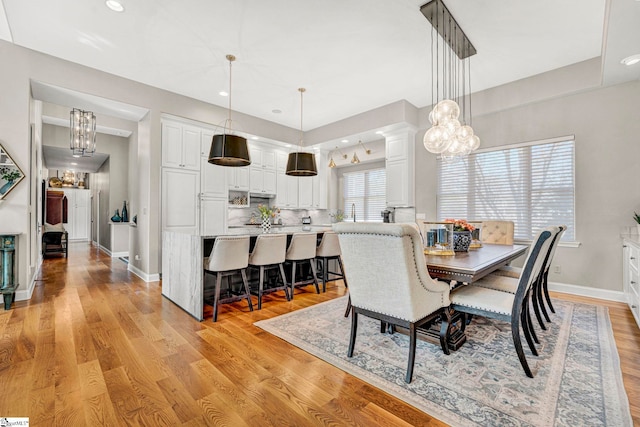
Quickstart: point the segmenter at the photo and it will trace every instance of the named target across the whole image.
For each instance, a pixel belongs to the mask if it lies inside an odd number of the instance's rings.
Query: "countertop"
[[[308,225],[286,226],[272,225],[271,230],[269,234],[276,234],[280,233],[287,234],[291,234],[299,232],[313,232],[320,233],[333,230],[329,225]],[[214,238],[220,236],[239,236],[243,235],[256,236],[263,234],[261,226],[238,226],[236,227],[228,227],[227,232],[219,235],[210,235],[200,236],[203,238]]]

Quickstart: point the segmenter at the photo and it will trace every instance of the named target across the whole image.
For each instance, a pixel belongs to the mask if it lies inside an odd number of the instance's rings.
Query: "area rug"
[[[255,325],[404,401],[445,423],[457,426],[631,426],[632,422],[607,309],[603,307],[554,300],[556,311],[547,331],[540,331],[539,358],[525,352],[536,378],[530,379],[524,374],[513,347],[509,324],[477,317],[467,328],[467,341],[459,350],[447,355],[443,354],[439,346],[422,341],[418,342],[413,380],[409,385],[404,382],[408,352],[408,337],[402,334],[381,334],[379,322],[360,315],[354,357],[346,357],[350,330],[350,319],[343,316],[347,301],[345,297],[255,323]]]

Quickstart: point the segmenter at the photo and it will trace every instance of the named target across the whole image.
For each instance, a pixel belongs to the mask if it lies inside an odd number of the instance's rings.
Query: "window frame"
[[[351,216],[351,205],[347,206],[347,200],[357,198],[359,197],[349,196],[346,190],[348,183],[349,176],[362,175],[364,183],[364,194],[361,198],[364,211],[361,217],[356,214],[356,219],[361,222],[363,221],[372,222],[383,222],[383,218],[378,211],[372,212],[368,212],[369,203],[368,202],[371,197],[379,198],[379,195],[369,195],[369,183],[367,177],[371,172],[382,172],[384,176],[382,178],[382,185],[384,189],[384,193],[382,196],[382,202],[380,212],[386,208],[386,166],[376,166],[371,168],[356,170],[358,171],[345,171],[342,175],[343,182],[342,187],[342,202],[346,219]]]

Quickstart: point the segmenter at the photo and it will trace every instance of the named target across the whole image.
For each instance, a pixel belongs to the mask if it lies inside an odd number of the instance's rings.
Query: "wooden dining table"
[[[456,252],[454,256],[425,255],[425,261],[427,265],[429,273],[432,278],[448,281],[454,280],[461,283],[472,283],[482,278],[524,254],[529,246],[516,244],[512,245],[484,244],[480,248],[466,252]]]
[[[453,285],[458,286],[465,284],[471,284],[521,256],[527,251],[528,245],[510,245],[485,244],[480,248],[464,252],[456,252],[454,256],[446,255],[425,255],[425,260],[431,278],[450,282],[454,281]],[[447,335],[447,341],[450,350],[457,350],[467,341],[461,324],[462,316],[452,310],[450,326]],[[439,341],[440,325],[435,323],[418,329],[418,336],[437,345]]]

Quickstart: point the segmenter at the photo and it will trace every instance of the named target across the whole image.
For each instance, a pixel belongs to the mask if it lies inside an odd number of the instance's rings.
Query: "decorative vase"
[[[121,216],[119,215],[119,211],[120,210],[116,209],[115,214],[111,217],[111,221],[115,223],[116,222],[121,222],[122,220]]]
[[[121,219],[122,222],[127,222],[129,221],[127,208],[126,201],[123,202],[123,203]]]
[[[0,189],[0,195],[3,195],[8,192],[10,188],[14,185],[14,180],[9,180],[11,181],[7,181]]]
[[[269,216],[263,216],[261,217],[262,221],[261,224],[263,234],[264,233],[269,233],[271,228],[271,224]]]
[[[470,231],[453,231],[453,246],[454,252],[464,252],[468,251],[470,245],[472,240],[471,233]]]

